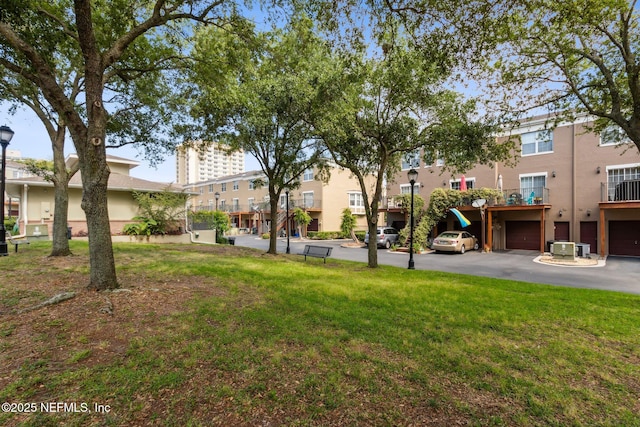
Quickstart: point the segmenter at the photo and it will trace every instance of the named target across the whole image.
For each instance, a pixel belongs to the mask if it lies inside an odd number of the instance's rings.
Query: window
[[[222,192],[226,192],[226,183],[222,183],[221,186],[221,190]]]
[[[523,156],[528,155],[551,152],[553,151],[553,133],[549,129],[540,131],[525,133],[521,135],[521,142],[522,154]]]
[[[248,184],[248,189],[250,190],[254,190],[255,188],[255,182],[254,180],[250,180]]]
[[[239,188],[239,182],[240,181],[236,180],[234,181],[233,182],[233,191],[237,191]]]
[[[215,192],[214,191],[214,184],[209,184],[208,188],[208,192],[211,193]]]
[[[281,209],[285,209],[286,207],[286,203],[287,197],[286,193],[283,192],[280,196],[280,207]]]
[[[353,214],[364,214],[365,212],[364,204],[364,200],[360,192],[352,192],[348,194],[349,196],[349,207]]]
[[[219,201],[219,210],[224,211],[226,210],[226,201],[223,199]]]
[[[302,193],[303,199],[303,207],[306,208],[312,208],[314,205],[314,192],[304,192]]]
[[[314,179],[314,173],[313,168],[309,168],[305,170],[303,174],[303,181],[313,181]]]
[[[614,167],[607,167],[608,181],[608,201],[621,200],[636,200],[640,199],[640,184],[634,184],[640,180],[640,165],[622,165]]]
[[[544,189],[546,186],[546,173],[542,174],[522,175],[520,177],[520,188],[523,199],[526,201],[530,198],[543,198]]]
[[[410,194],[411,192],[411,185],[409,184],[401,184],[400,187],[400,193],[403,194]],[[415,183],[414,186],[414,195],[419,194],[421,185],[419,184],[421,183]]]
[[[415,151],[410,153],[406,153],[403,157],[401,166],[403,170],[407,170],[413,168],[418,168],[420,164],[419,151]]]
[[[239,205],[239,199],[237,198],[233,198],[233,202],[232,200],[233,206],[233,211],[236,212],[240,210]]]
[[[615,124],[611,124],[600,132],[600,145],[614,145],[619,144],[626,143],[630,142],[630,140],[622,128]]]
[[[249,209],[251,212],[254,208],[255,204],[255,199],[253,198],[248,198],[248,203]]]
[[[461,179],[456,179],[458,180],[451,180],[450,183],[450,188],[454,190],[460,190],[461,188]],[[475,188],[475,178],[465,178],[465,181],[467,189],[470,189]]]

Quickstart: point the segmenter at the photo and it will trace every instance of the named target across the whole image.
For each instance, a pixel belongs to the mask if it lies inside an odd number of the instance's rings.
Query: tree
[[[180,1],[169,3],[163,0],[149,1],[118,0],[96,3],[86,0],[67,0],[56,2],[19,0],[4,4],[0,21],[0,68],[4,74],[20,75],[34,93],[39,92],[68,130],[78,155],[83,188],[82,207],[86,214],[89,237],[90,269],[89,288],[98,290],[118,287],[107,206],[107,189],[109,170],[106,160],[106,141],[107,131],[116,141],[123,138],[147,138],[156,131],[164,130],[162,119],[168,119],[162,96],[169,85],[160,78],[165,70],[174,68],[174,60],[180,57],[180,29],[187,21],[208,23],[223,20],[232,12],[234,3]],[[68,82],[74,82],[81,86],[81,95],[76,100],[69,91]],[[116,113],[110,110],[121,104],[125,105]],[[62,77],[73,75],[68,81]]]
[[[401,156],[413,157],[421,151],[426,163],[430,164],[437,158],[444,159],[446,167],[451,170],[465,169],[474,164],[509,158],[511,143],[498,145],[492,135],[495,129],[493,125],[475,122],[471,119],[475,113],[475,104],[470,101],[465,102],[455,93],[442,87],[449,75],[447,61],[442,62],[439,52],[429,56],[426,51],[413,49],[407,42],[390,37],[385,40],[382,58],[365,59],[362,55],[350,55],[334,70],[336,74],[324,90],[340,94],[339,101],[324,105],[328,111],[319,116],[317,125],[334,160],[338,165],[350,170],[359,182],[367,219],[369,234],[375,236],[378,223],[379,206],[384,185],[400,168]],[[368,267],[377,267],[377,247],[369,244]],[[370,175],[376,179],[372,187],[368,187],[367,179]]]
[[[254,155],[266,177],[271,215],[271,225],[269,253],[276,254],[277,230],[286,218],[277,216],[284,206],[279,205],[283,191],[297,188],[304,171],[310,168],[323,169],[327,160],[323,158],[323,148],[309,119],[311,111],[320,95],[318,82],[322,80],[329,48],[314,34],[313,24],[308,18],[298,17],[283,29],[243,38],[219,28],[206,28],[198,34],[196,48],[197,62],[192,79],[202,92],[193,108],[193,115],[200,118],[206,133],[199,139],[212,141],[219,137],[233,149],[241,149]],[[225,78],[210,78],[225,74]]]
[[[498,81],[491,89],[495,94],[499,89],[504,95],[502,108],[524,113],[543,106],[560,114],[559,119],[572,118],[582,112],[596,117],[594,129],[600,132],[612,124],[617,125],[640,151],[640,36],[639,15],[636,0],[564,1],[528,0],[511,9],[511,15],[501,21],[501,30],[497,30],[500,56],[489,64],[498,74]]]
[[[310,224],[312,220],[311,216],[301,208],[298,207],[294,209],[293,218],[297,225],[298,231],[298,236],[302,238],[302,228]]]
[[[46,101],[38,88],[34,86],[20,74],[12,73],[0,66],[0,99],[13,104],[10,111],[15,111],[20,104],[32,110],[43,124],[50,139],[53,155],[53,162],[45,165],[27,161],[26,166],[29,171],[52,183],[54,187],[54,214],[52,236],[52,248],[50,256],[66,256],[71,254],[67,236],[68,200],[68,183],[80,166],[76,163],[68,169],[65,160],[64,148],[66,133],[66,127],[64,123]],[[75,103],[80,92],[78,82],[71,80],[71,76],[67,74],[60,79],[67,82],[67,90],[70,100]]]
[[[343,236],[350,236],[354,242],[359,243],[359,240],[355,234],[354,228],[355,228],[357,221],[356,217],[349,208],[345,208],[342,212],[341,219],[341,232]]]

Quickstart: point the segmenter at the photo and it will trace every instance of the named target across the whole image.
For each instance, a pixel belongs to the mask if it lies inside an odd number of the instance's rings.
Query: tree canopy
[[[205,28],[197,35],[196,52],[197,62],[191,80],[196,83],[198,96],[192,110],[194,120],[200,120],[203,131],[202,140],[224,142],[232,150],[241,148],[255,157],[266,177],[272,218],[269,253],[276,253],[277,230],[283,221],[277,217],[280,196],[284,190],[298,187],[302,174],[309,168],[322,169],[326,162],[316,130],[309,121],[315,103],[320,95],[318,83],[324,78],[328,55],[328,46],[315,34],[312,21],[304,16],[293,19],[285,28],[253,35],[249,31],[244,38],[223,28]]]

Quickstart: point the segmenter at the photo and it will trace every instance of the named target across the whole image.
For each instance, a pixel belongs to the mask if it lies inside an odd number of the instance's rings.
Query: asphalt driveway
[[[534,261],[540,254],[536,251],[510,251],[485,253],[470,251],[464,254],[441,254],[431,253],[414,255],[415,269],[428,274],[429,270],[452,272],[471,275],[581,288],[607,290],[637,294],[640,294],[640,258],[608,257],[602,266],[574,267],[538,263]],[[333,247],[332,257],[347,260],[367,263],[367,248],[347,248],[340,246],[345,241],[311,241],[292,238],[290,242],[290,253],[295,254],[302,252],[305,244],[313,244]],[[378,249],[378,263],[380,264],[407,268],[409,254],[401,253]],[[268,241],[252,235],[241,235],[236,237],[236,245],[268,250]],[[287,243],[285,239],[278,239],[278,253],[285,253]]]

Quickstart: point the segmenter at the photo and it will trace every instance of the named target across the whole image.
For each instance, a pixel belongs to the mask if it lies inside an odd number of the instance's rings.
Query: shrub
[[[270,237],[270,233],[263,233],[261,237],[263,238],[261,239],[269,239]]]

